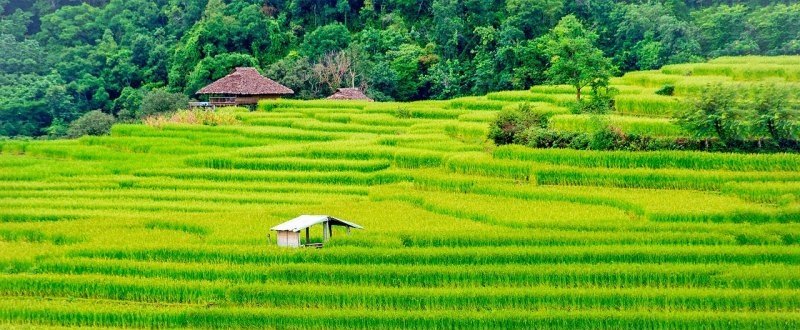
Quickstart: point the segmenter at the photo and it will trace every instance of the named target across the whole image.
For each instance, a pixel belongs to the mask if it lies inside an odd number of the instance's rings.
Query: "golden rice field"
[[[238,124],[211,126],[161,123],[157,126],[117,124],[109,136],[56,141],[0,141],[0,327],[195,328],[370,328],[617,329],[621,328],[800,329],[800,155],[681,152],[613,152],[495,147],[486,138],[489,123],[501,109],[530,101],[535,109],[555,115],[553,124],[563,129],[588,130],[588,119],[568,112],[569,88],[541,86],[528,91],[500,92],[478,97],[401,104],[319,101],[273,101],[260,104],[256,112],[233,112]],[[659,71],[632,73],[613,81],[619,87],[618,112],[607,117],[624,129],[673,136],[683,134],[666,116],[703,83],[720,80],[743,86],[766,80],[800,87],[800,57],[773,58],[724,58],[702,64],[667,66]],[[278,249],[268,228],[301,214],[330,214],[365,226],[349,235],[337,231],[323,249]],[[666,82],[676,84],[676,97],[657,96],[653,91]],[[312,242],[323,238],[320,230],[312,232]]]

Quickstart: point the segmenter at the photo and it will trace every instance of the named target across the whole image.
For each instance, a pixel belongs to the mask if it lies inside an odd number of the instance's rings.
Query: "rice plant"
[[[655,118],[635,117],[616,115],[609,115],[593,117],[589,115],[554,115],[548,119],[548,127],[552,129],[573,132],[584,132],[593,133],[605,128],[604,125],[611,125],[620,129],[625,133],[661,137],[680,137],[688,135],[684,131],[669,119],[663,118]]]
[[[800,304],[800,157],[794,154],[743,154],[678,151],[643,152],[536,149],[520,146],[496,146],[485,140],[489,126],[499,112],[526,104],[549,119],[550,129],[592,133],[598,127],[589,116],[569,114],[575,91],[570,86],[534,86],[531,90],[498,92],[453,100],[406,102],[360,102],[281,100],[263,101],[254,112],[231,111],[237,125],[164,124],[157,127],[138,124],[115,124],[110,135],[67,140],[0,140],[0,324],[6,327],[217,328],[678,328],[798,328]],[[616,126],[629,134],[677,137],[685,134],[665,117],[710,82],[722,82],[744,94],[765,80],[795,88],[798,57],[726,57],[705,63],[670,65],[659,70],[629,73],[610,82],[619,89],[616,112],[597,122]],[[322,249],[278,249],[271,227],[301,214],[329,214],[361,224],[365,229],[347,233],[337,228]],[[675,85],[674,98],[654,94],[664,84]],[[321,241],[322,232],[311,229],[310,241]]]

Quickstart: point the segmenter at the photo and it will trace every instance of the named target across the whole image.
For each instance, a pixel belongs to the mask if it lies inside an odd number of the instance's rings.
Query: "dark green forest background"
[[[539,39],[565,15],[573,14],[599,35],[598,46],[622,72],[727,55],[761,54],[765,55],[800,54],[800,6],[796,1],[738,0],[665,0],[661,1],[561,0],[205,0],[0,0],[0,136],[41,136],[61,132],[67,124],[89,111],[98,109],[123,119],[136,118],[143,96],[154,91],[192,95],[198,88],[230,72],[236,66],[257,66],[265,74],[294,89],[300,98],[326,97],[335,87],[354,85],[367,89],[370,95],[380,100],[440,99],[507,89],[524,89],[547,81],[543,73],[548,64]]]

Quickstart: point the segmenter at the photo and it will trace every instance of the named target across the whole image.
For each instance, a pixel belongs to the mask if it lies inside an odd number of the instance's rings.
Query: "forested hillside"
[[[323,97],[339,86],[356,85],[364,88],[376,99],[410,100],[451,97],[507,89],[523,89],[546,81],[543,73],[549,60],[543,53],[540,40],[564,15],[573,14],[599,35],[598,45],[622,72],[727,55],[760,54],[800,54],[800,5],[796,1],[690,0],[639,1],[585,0],[430,0],[284,0],[155,0],[99,0],[85,1],[63,0],[0,1],[0,136],[37,136],[63,132],[66,124],[88,111],[99,109],[125,119],[138,110],[144,94],[161,88],[191,96],[198,88],[224,75],[237,66],[256,66],[269,76],[294,89],[301,98]]]

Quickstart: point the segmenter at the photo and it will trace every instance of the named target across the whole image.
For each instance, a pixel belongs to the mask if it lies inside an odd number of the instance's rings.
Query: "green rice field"
[[[591,119],[567,111],[573,90],[564,86],[538,86],[528,91],[508,91],[452,100],[397,103],[280,100],[261,103],[255,112],[234,112],[239,124],[226,126],[117,124],[108,136],[52,141],[0,140],[0,328],[169,328],[392,329],[396,328],[587,329],[798,329],[800,322],[800,154],[735,154],[674,151],[642,152],[562,150],[493,145],[486,137],[489,125],[499,111],[527,102],[537,111],[552,115],[552,125],[562,130],[591,131]],[[658,71],[636,72],[612,80],[620,91],[616,112],[604,118],[629,132],[673,137],[685,134],[668,117],[705,83],[718,80],[742,89],[768,80],[800,90],[800,57],[721,58],[707,63],[667,66]],[[365,230],[336,231],[324,248],[279,249],[269,228],[302,214],[328,214],[360,224]],[[675,84],[676,96],[659,96],[653,92],[665,83]],[[322,241],[322,229],[314,228],[311,241]]]

